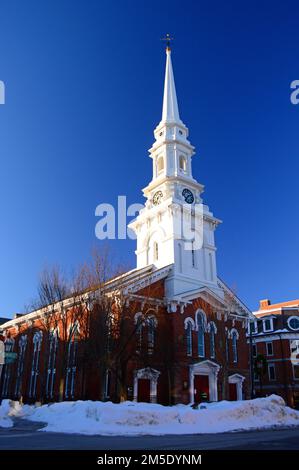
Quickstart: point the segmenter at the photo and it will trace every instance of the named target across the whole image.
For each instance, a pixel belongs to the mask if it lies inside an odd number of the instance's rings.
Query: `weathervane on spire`
[[[175,39],[169,36],[171,35],[168,33],[167,33],[165,38],[163,38],[160,40],[166,41],[166,50],[171,50],[170,45],[171,41],[172,41]]]

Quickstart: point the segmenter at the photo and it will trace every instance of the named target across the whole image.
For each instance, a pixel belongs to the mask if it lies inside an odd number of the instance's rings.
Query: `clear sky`
[[[223,222],[216,232],[219,276],[236,288],[238,295],[250,308],[255,309],[260,298],[269,298],[275,302],[299,297],[298,203],[299,139],[299,107],[290,103],[290,82],[299,78],[299,54],[298,1],[159,1],[53,0],[46,2],[31,0],[0,0],[0,79],[6,84],[6,104],[0,107],[0,209],[1,217],[0,246],[0,316],[10,316],[23,310],[23,306],[35,296],[38,274],[45,264],[60,264],[66,269],[74,267],[88,256],[92,245],[102,245],[95,237],[95,207],[102,202],[116,203],[117,195],[127,195],[129,203],[143,201],[141,190],[151,180],[151,162],[147,152],[153,142],[153,130],[161,118],[165,58],[164,45],[160,40],[168,31],[175,37],[172,56],[181,117],[190,130],[190,139],[198,152],[193,159],[193,174],[205,187],[204,200]],[[112,241],[112,252],[124,263],[135,267],[135,241]]]

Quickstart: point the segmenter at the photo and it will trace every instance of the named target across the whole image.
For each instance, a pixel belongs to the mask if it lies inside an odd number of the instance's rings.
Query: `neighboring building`
[[[254,388],[256,396],[262,396],[274,393],[283,397],[289,406],[299,409],[299,300],[289,301],[271,305],[270,300],[261,300],[259,310],[254,312],[255,318],[250,326],[252,335],[248,334],[251,338],[253,363],[258,356],[264,363],[264,374],[259,374],[258,369],[254,367]]]
[[[0,325],[1,325],[5,323],[10,320],[9,318],[1,317],[0,318]]]
[[[217,276],[216,249],[214,233],[220,222],[203,203],[203,218],[195,209],[202,201],[203,186],[192,175],[192,158],[195,150],[188,140],[188,129],[180,119],[173,74],[170,48],[167,53],[162,119],[154,132],[155,142],[150,150],[153,166],[153,179],[143,191],[146,199],[145,207],[129,226],[137,235],[137,269],[107,283],[104,291],[115,297],[114,318],[126,318],[127,323],[115,335],[108,329],[111,340],[102,358],[95,357],[92,366],[83,368],[85,340],[82,329],[75,327],[76,333],[65,349],[61,323],[47,337],[41,326],[41,319],[59,308],[69,312],[70,318],[73,307],[72,299],[67,299],[62,308],[60,304],[11,320],[2,326],[8,346],[18,352],[18,360],[6,373],[2,387],[2,395],[32,401],[40,399],[42,387],[46,388],[46,400],[89,398],[94,399],[118,399],[123,398],[169,404],[219,400],[224,399],[239,400],[250,397],[250,380],[249,351],[246,334],[251,312]],[[177,229],[177,216],[187,212],[194,235],[202,220],[203,246],[188,242],[187,236]],[[89,334],[92,339],[100,330],[94,326],[100,314],[94,292],[85,293],[86,315],[91,318]],[[119,340],[125,345],[119,348],[117,368],[111,369],[111,350]],[[123,341],[125,333],[131,341]],[[118,374],[122,376],[120,391]]]

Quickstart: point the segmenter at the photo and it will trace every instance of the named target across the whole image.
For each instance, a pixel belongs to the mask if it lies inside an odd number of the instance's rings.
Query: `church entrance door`
[[[148,379],[138,379],[138,393],[137,398],[138,402],[150,402],[150,380]]]
[[[203,401],[209,401],[209,376],[207,375],[195,375],[194,378],[194,401],[195,403],[199,403]]]

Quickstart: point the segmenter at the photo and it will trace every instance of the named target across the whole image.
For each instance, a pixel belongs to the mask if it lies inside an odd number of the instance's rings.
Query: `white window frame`
[[[5,364],[4,371],[3,382],[2,389],[1,393],[3,398],[8,396],[9,394],[9,390],[12,368],[12,364]],[[4,343],[5,348],[5,352],[12,352],[14,348],[14,344],[15,342],[13,338],[7,338]]]
[[[148,355],[152,355],[154,352],[156,336],[157,318],[153,315],[152,315],[147,318],[146,322],[147,326],[147,342],[148,340],[147,349]]]
[[[187,174],[187,166],[188,168],[187,157],[185,155],[181,154],[180,153],[179,160],[179,171],[184,174]],[[181,162],[183,162],[183,164],[181,167]]]
[[[192,331],[194,331],[196,329],[194,320],[190,317],[186,317],[184,321],[184,328],[186,331],[186,346],[187,356],[191,357],[193,354],[193,338]],[[189,351],[188,347],[188,329],[190,326],[191,338],[190,344],[191,346]]]
[[[266,346],[266,354],[269,358],[269,356],[273,356],[274,354],[273,342],[271,341],[267,341],[265,342]],[[273,353],[269,354],[268,349],[268,344],[271,344],[272,352]]]
[[[290,316],[287,321],[288,325],[289,328],[293,331],[299,331],[299,328],[292,328],[290,325],[290,321],[293,319],[297,319],[299,322],[299,316],[293,315],[294,316]]]
[[[49,342],[49,351],[47,368],[46,391],[46,397],[49,398],[53,398],[54,394],[54,389],[56,373],[56,363],[58,348],[58,336],[55,331],[54,333],[50,333]]]
[[[18,355],[17,370],[15,388],[15,396],[19,398],[21,395],[22,382],[23,376],[25,359],[27,343],[27,335],[22,335],[19,340],[18,343]]]
[[[211,358],[215,359],[216,355],[216,349],[215,336],[217,333],[217,327],[214,321],[210,321],[208,325],[207,330],[209,334],[210,346],[210,358]]]
[[[198,357],[204,358],[205,356],[205,341],[206,321],[206,315],[204,311],[200,310],[199,309],[196,313],[196,319],[197,339],[197,353]],[[199,333],[201,334],[202,342],[202,349],[200,353],[199,349]],[[198,321],[199,316],[201,319],[200,324]]]
[[[74,398],[75,394],[75,389],[77,366],[77,360],[80,330],[78,322],[76,320],[75,324],[70,326],[69,331],[69,335],[72,329],[72,335],[69,339],[68,349],[67,356],[67,364],[65,386],[65,398]]]
[[[299,362],[296,364],[293,363],[292,365],[293,373],[293,379],[297,381],[299,381],[299,376],[297,377],[295,377],[295,367],[298,367],[299,370]]]
[[[237,344],[238,340],[238,336],[237,332],[233,331],[231,335],[232,343],[233,361],[234,364],[238,363],[238,346]]]
[[[157,165],[156,170],[157,176],[161,175],[164,172],[165,168],[165,161],[164,156],[160,154],[160,155],[157,156]],[[159,167],[159,162],[162,161],[162,165],[163,166]]]
[[[35,398],[36,394],[37,381],[39,373],[39,364],[41,348],[42,340],[43,336],[42,331],[38,331],[34,334],[33,339],[33,350],[32,355],[31,372],[29,390],[28,396],[31,398]]]
[[[263,332],[268,332],[273,331],[273,318],[264,318],[262,319],[263,323]],[[270,329],[266,329],[265,324],[266,326],[266,321],[270,321]]]
[[[192,337],[193,325],[191,321],[189,320],[187,321],[185,321],[186,339],[186,348],[187,356],[191,357],[193,352],[193,344]]]

